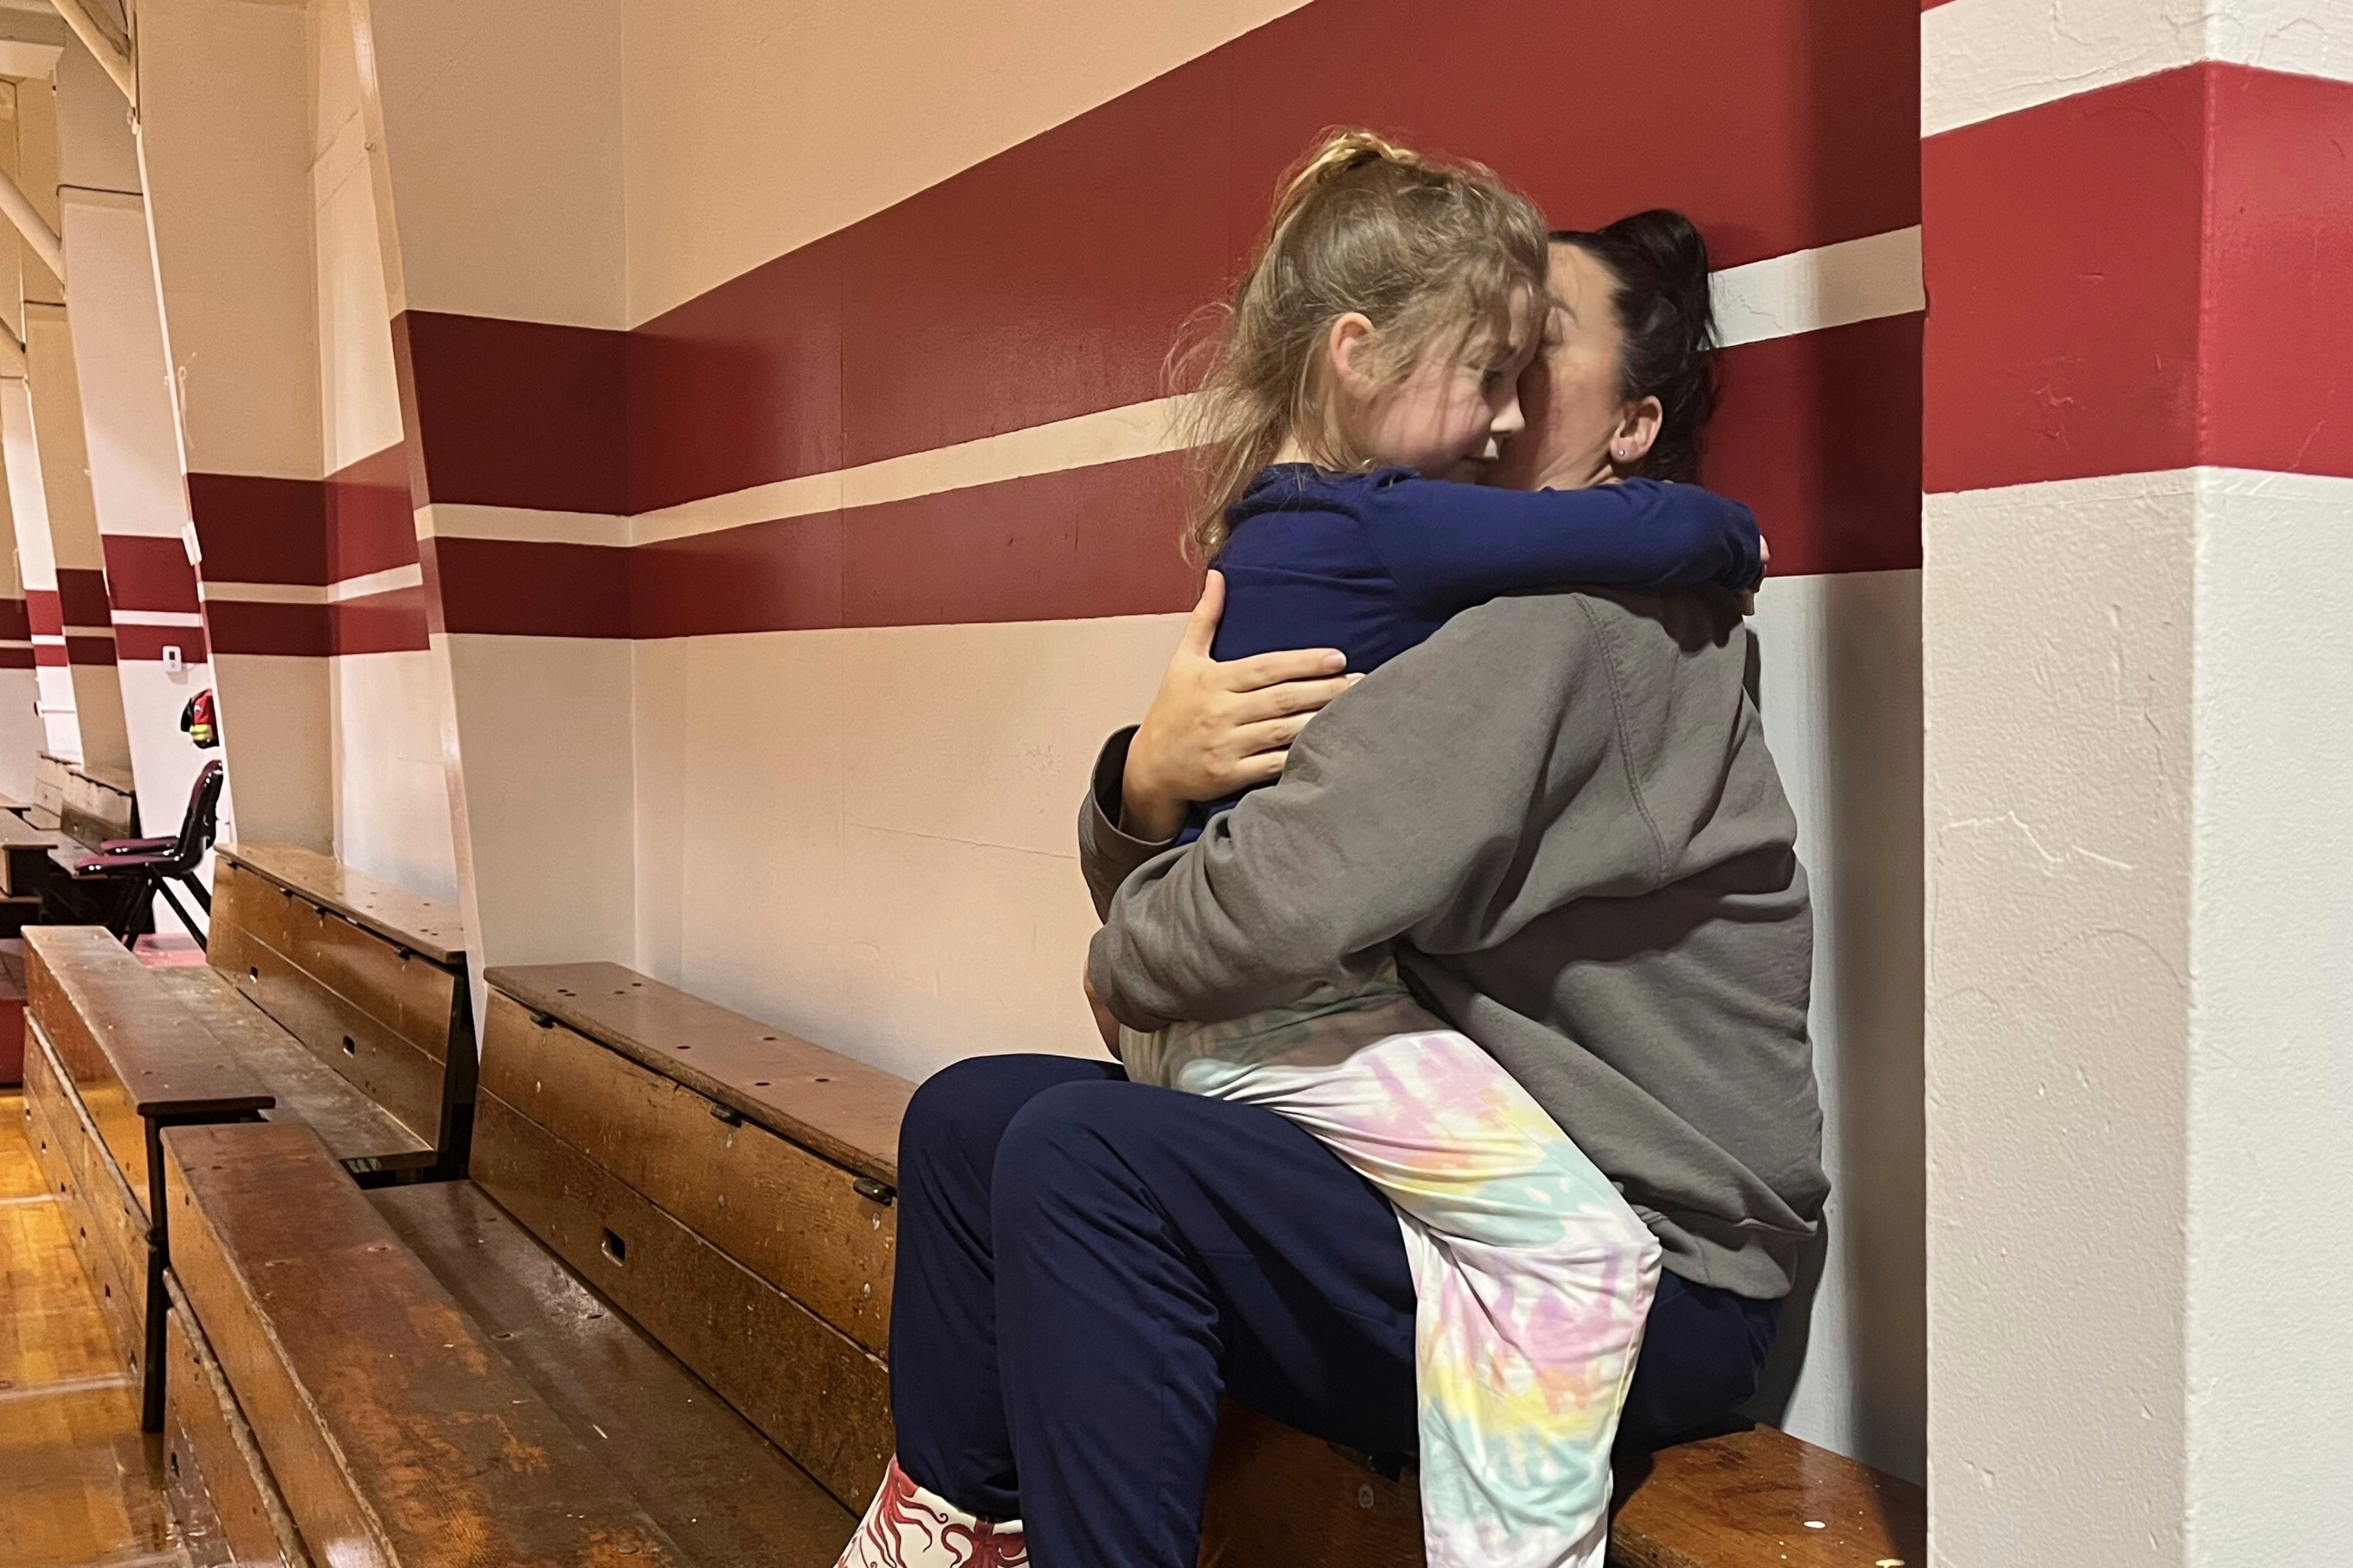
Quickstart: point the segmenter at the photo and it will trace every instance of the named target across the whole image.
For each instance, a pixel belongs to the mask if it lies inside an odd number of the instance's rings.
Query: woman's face
[[[1618,282],[1606,266],[1575,245],[1556,243],[1550,248],[1550,282],[1557,302],[1549,318],[1541,352],[1521,377],[1518,394],[1525,428],[1506,441],[1486,483],[1520,489],[1584,488],[1612,477],[1611,447],[1629,414],[1619,387],[1622,333],[1611,301]]]

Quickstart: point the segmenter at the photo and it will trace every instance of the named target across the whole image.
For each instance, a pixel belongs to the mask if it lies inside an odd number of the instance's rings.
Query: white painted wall
[[[636,324],[782,253],[839,228],[1111,99],[1304,3],[1301,0],[1060,0],[1018,6],[934,4],[712,6],[688,0],[620,0],[626,16],[628,321]]]
[[[605,959],[628,963],[634,946],[633,800],[629,645],[619,641],[469,635],[434,637],[434,658],[446,660],[454,723],[449,755],[462,760],[463,789],[453,790],[453,831],[465,916],[480,965]]]
[[[1803,1437],[1917,1480],[1923,1473],[1926,1405],[1922,1076],[1920,576],[1911,571],[1770,579],[1757,598],[1760,702],[1767,738],[1799,822],[1799,851],[1810,876],[1817,935],[1811,1028],[1825,1121],[1825,1164],[1832,1182],[1823,1247],[1786,1320],[1760,1411]]]
[[[2168,473],[1928,497],[1924,588],[1927,892],[1927,1102],[1933,1560],[1949,1565],[2061,1561],[2086,1568],[2183,1563],[2189,1090],[2193,1005],[2190,939],[2197,656],[2191,599],[2200,546],[2198,509],[2188,476]]]
[[[2334,654],[2335,632],[2353,605],[2353,567],[2343,548],[2353,479],[2203,470],[2198,483],[2191,861],[2186,1349],[2189,1558],[2193,1564],[2327,1563],[2353,1537],[2353,1361],[2330,1310],[2353,1286],[2353,1261],[2334,1244],[2336,1216],[2353,1212],[2353,1053],[2346,1048],[2353,998],[2353,836],[2346,826],[2353,761],[2353,661]]]
[[[218,653],[214,660],[222,693],[237,693],[235,703],[223,700],[218,715],[231,791],[224,801],[221,837],[224,840],[290,844],[328,855],[335,852],[332,817],[319,809],[319,802],[333,800],[335,784],[330,692],[322,658]]]
[[[971,1054],[1035,1050],[1102,1054],[1075,978],[1095,921],[1075,863],[1075,813],[1102,737],[1143,712],[1183,618],[1146,616],[1087,621],[817,631],[640,642],[636,648],[638,956],[649,972],[916,1079]]]
[[[459,899],[452,837],[443,689],[445,677],[429,650],[338,657],[328,661],[337,781],[336,855],[344,863],[394,884],[455,905]]]

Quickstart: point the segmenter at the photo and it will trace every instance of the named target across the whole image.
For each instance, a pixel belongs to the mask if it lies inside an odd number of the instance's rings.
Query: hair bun
[[[1715,410],[1716,390],[1712,355],[1715,342],[1708,249],[1704,238],[1685,214],[1671,209],[1651,209],[1624,217],[1597,231],[1556,231],[1554,241],[1575,245],[1607,266],[1618,282],[1613,306],[1625,338],[1621,352],[1621,394],[1630,399],[1655,395],[1662,402],[1662,428],[1637,473],[1668,479],[1696,480],[1704,429]]]
[[[1371,131],[1358,128],[1336,128],[1329,130],[1292,175],[1277,203],[1271,220],[1271,228],[1279,228],[1314,189],[1350,172],[1372,163],[1390,163],[1408,168],[1425,167],[1425,159]]]

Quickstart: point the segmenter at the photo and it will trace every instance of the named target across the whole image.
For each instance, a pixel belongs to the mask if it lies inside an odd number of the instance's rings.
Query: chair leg
[[[125,881],[108,928],[127,948],[135,947],[141,911],[160,886],[153,872],[143,871]]]
[[[203,951],[208,951],[208,931],[191,916],[174,893],[170,879],[158,879],[155,889]],[[193,877],[189,877],[190,890],[201,901],[206,901],[208,915],[209,907],[200,885],[195,883]]]

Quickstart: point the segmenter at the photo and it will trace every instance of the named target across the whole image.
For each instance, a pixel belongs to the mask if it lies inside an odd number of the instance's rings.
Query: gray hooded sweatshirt
[[[1092,942],[1088,973],[1110,1010],[1142,1029],[1170,1019],[1216,1023],[1295,1000],[1318,984],[1360,984],[1391,954],[1423,1002],[1495,1057],[1615,1184],[1662,1240],[1670,1271],[1757,1299],[1784,1296],[1826,1199],[1820,1107],[1807,1026],[1812,940],[1807,879],[1794,851],[1796,826],[1746,685],[1751,635],[1730,595],[1704,590],[1660,595],[1580,593],[1500,599],[1458,616],[1423,645],[1391,660],[1316,716],[1293,747],[1282,780],[1250,795],[1182,850],[1134,839],[1117,826],[1128,731],[1107,742],[1080,821],[1082,867],[1105,925]]]

